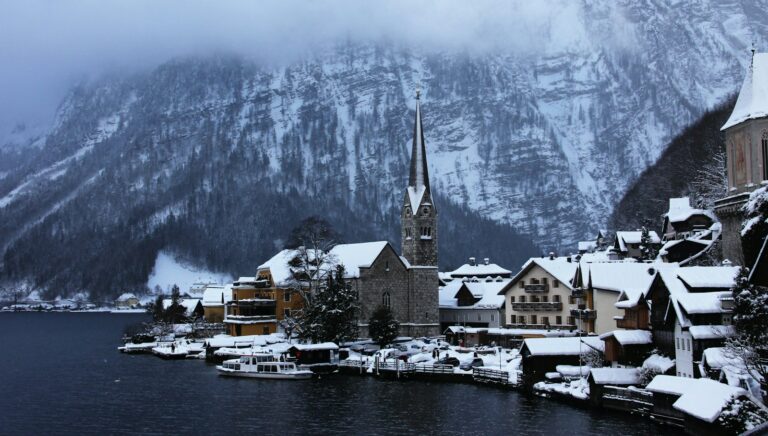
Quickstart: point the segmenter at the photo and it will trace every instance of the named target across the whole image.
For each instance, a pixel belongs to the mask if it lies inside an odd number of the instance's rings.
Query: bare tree
[[[313,216],[305,219],[291,231],[286,248],[293,250],[293,254],[289,260],[288,265],[292,273],[292,277],[289,281],[289,287],[291,291],[296,293],[302,297],[305,309],[312,305],[312,295],[315,288],[324,284],[335,266],[336,260],[330,253],[331,249],[339,243],[339,236],[328,222],[317,216]],[[301,329],[301,320],[304,310],[292,311],[292,316],[285,322],[291,325],[291,330],[295,327]]]
[[[720,150],[713,155],[711,161],[699,168],[690,184],[691,191],[695,196],[695,206],[707,209],[713,209],[715,200],[723,197],[727,190],[726,156],[724,150]]]

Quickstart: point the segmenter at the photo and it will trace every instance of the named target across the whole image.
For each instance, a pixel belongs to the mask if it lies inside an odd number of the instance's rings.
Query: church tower
[[[405,192],[401,217],[402,254],[411,265],[438,267],[438,243],[437,220],[437,210],[434,204],[430,189],[425,143],[424,139],[420,106],[420,94],[417,90],[416,97],[416,108],[410,167],[409,182]]]

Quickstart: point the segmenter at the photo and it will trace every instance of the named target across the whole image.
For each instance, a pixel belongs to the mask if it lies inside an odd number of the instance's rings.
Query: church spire
[[[420,90],[416,90],[416,109],[412,149],[412,154],[410,168],[409,187],[413,187],[415,192],[422,192],[421,188],[424,188],[424,191],[429,191],[429,181],[425,143],[423,134],[422,119],[420,108]]]

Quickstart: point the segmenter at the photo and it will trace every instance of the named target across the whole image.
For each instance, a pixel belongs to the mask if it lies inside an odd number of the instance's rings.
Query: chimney
[[[550,260],[554,260],[555,256],[554,252],[550,252],[549,254],[549,258]]]
[[[485,265],[489,265],[489,258],[485,257],[487,258],[484,258],[484,263]]]
[[[571,256],[568,256],[567,258],[567,262],[570,263],[572,262]]]
[[[474,257],[470,257],[469,260],[469,265],[471,266],[475,266],[476,264],[476,258]]]

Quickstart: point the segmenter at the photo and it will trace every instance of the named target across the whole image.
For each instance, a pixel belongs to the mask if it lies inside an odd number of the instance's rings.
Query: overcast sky
[[[0,133],[19,121],[49,119],[67,88],[80,79],[110,71],[134,71],[148,68],[175,56],[209,53],[216,50],[242,53],[269,62],[284,61],[311,50],[313,46],[342,38],[361,40],[385,37],[400,42],[442,49],[485,49],[534,50],[542,29],[551,23],[551,12],[563,7],[537,1],[381,0],[290,0],[270,1],[136,0],[126,1],[84,0],[80,1],[0,0]]]

